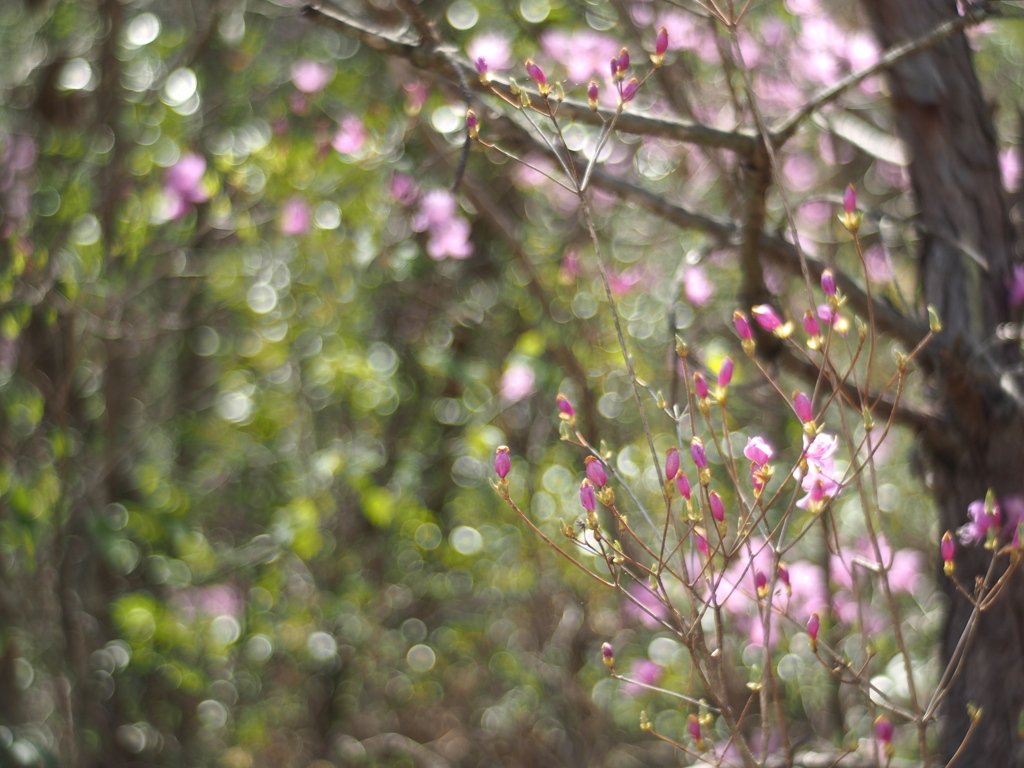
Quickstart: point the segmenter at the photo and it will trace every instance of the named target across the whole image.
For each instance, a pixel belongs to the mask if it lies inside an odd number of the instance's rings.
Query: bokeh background
[[[511,446],[513,496],[552,537],[577,518],[583,454],[561,441],[555,394],[572,399],[582,433],[612,450],[620,473],[651,499],[659,493],[588,242],[572,198],[534,170],[475,148],[459,193],[449,191],[459,159],[465,105],[451,84],[304,18],[285,1],[7,0],[0,8],[0,764],[14,766],[627,766],[676,764],[680,757],[638,730],[640,712],[682,739],[687,711],[675,700],[610,679],[599,658],[601,642],[614,642],[620,668],[655,685],[696,694],[681,645],[562,561],[518,522],[489,486],[495,445]],[[728,129],[749,125],[738,73],[723,64],[724,32],[687,10],[668,3],[461,0],[420,6],[455,50],[516,75],[529,55],[578,98],[595,75],[608,99],[607,62],[625,44],[641,69],[660,24],[671,35],[666,67],[637,96],[635,110],[694,119]],[[726,353],[738,360],[730,413],[737,446],[759,433],[784,452],[799,449],[800,428],[739,350],[729,326],[740,281],[732,249],[701,232],[680,230],[600,191],[593,196],[615,292],[642,379],[678,399],[674,335],[689,341],[695,366],[713,375]],[[914,301],[905,159],[885,110],[885,83],[874,77],[845,95],[787,146],[781,167],[808,250],[825,258],[851,259],[852,246],[834,217],[843,187],[854,181],[867,211],[868,278],[893,302]],[[878,58],[877,45],[846,2],[791,0],[753,4],[738,42],[766,115],[781,120],[820,87]],[[933,676],[941,603],[933,584],[937,531],[913,470],[912,445],[897,431],[885,442],[879,487],[891,544],[905,566],[898,589],[924,684]],[[670,199],[725,219],[739,214],[742,165],[731,152],[624,134],[611,143],[605,167]],[[785,638],[787,712],[804,732],[856,740],[870,728],[863,706],[843,699],[795,632]],[[871,617],[872,586],[848,574],[818,539],[802,553],[810,584],[858,596],[835,624],[856,657],[867,631],[878,643],[877,684],[897,686],[883,618]],[[1021,28],[991,26],[972,32],[985,82],[1004,103],[1021,103]],[[742,603],[733,627],[738,697],[758,656]],[[1015,115],[998,111],[1007,186],[1018,184]],[[384,2],[348,5],[381,29],[401,28],[405,16]],[[836,517],[855,549],[859,518],[852,500]],[[654,422],[659,450],[674,443],[671,424]],[[570,125],[566,141],[581,148],[594,134]],[[791,277],[769,273],[772,290],[786,294]],[[781,202],[772,198],[768,221],[783,226]]]

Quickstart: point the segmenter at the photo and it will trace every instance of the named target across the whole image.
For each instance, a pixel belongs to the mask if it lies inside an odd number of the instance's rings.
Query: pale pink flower
[[[306,201],[299,197],[291,197],[282,208],[279,220],[279,229],[282,234],[288,236],[294,236],[306,234],[310,230],[312,218],[311,210]]]
[[[502,399],[508,402],[515,402],[524,398],[534,391],[535,375],[531,367],[521,363],[515,363],[508,367],[502,376],[500,388]]]
[[[290,71],[292,83],[299,91],[309,94],[317,93],[325,88],[334,75],[334,69],[318,62],[304,58],[293,63]]]
[[[350,155],[357,154],[366,142],[366,131],[362,121],[357,116],[349,115],[340,120],[339,127],[331,141],[333,148],[341,154]]]

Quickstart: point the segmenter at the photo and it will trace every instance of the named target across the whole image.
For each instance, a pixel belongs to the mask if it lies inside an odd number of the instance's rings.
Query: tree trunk
[[[1001,180],[994,127],[973,66],[966,36],[961,34],[894,67],[889,76],[898,132],[912,150],[910,174],[918,209],[918,259],[923,302],[936,308],[945,328],[925,363],[937,419],[921,436],[921,453],[928,483],[936,499],[941,531],[953,531],[967,522],[967,506],[993,489],[999,498],[1024,494],[1024,408],[1010,374],[1020,364],[1020,347],[996,340],[996,327],[1013,319],[1007,296],[1015,234]],[[969,704],[982,708],[980,723],[957,757],[956,766],[1024,766],[1024,745],[1017,725],[1024,706],[1024,580],[1018,572],[994,607],[981,615],[976,633],[942,709],[941,752],[947,762],[961,747],[970,727]],[[958,14],[956,0],[863,0],[875,33],[884,48],[919,36]],[[973,612],[971,603],[944,578],[950,603],[942,650],[945,661],[951,658]],[[979,546],[957,548],[956,576],[969,592],[988,567],[992,554]]]

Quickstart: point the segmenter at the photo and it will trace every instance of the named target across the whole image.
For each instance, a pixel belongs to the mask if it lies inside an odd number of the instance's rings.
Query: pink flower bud
[[[875,721],[875,732],[878,742],[883,745],[889,745],[893,739],[894,731],[891,721],[886,715],[879,715]]]
[[[697,549],[703,556],[707,556],[709,553],[709,546],[707,541],[701,530],[695,528],[694,533]]]
[[[558,407],[562,415],[563,415],[567,418],[571,418],[575,416],[575,411],[571,403],[566,396],[562,394],[558,394],[556,399]]]
[[[759,598],[763,598],[767,596],[768,592],[768,580],[766,576],[761,570],[756,571],[754,576],[756,592]]]
[[[951,533],[947,530],[943,535],[940,548],[941,548],[941,555],[944,562],[952,562],[955,554],[955,543]]]
[[[705,469],[708,465],[705,449],[700,438],[694,437],[691,441],[691,455],[695,466],[699,469]]]
[[[820,335],[820,327],[814,314],[811,310],[806,310],[804,315],[803,322],[804,328],[807,334],[812,337]]]
[[[598,107],[598,97],[599,93],[597,80],[591,80],[588,86],[587,92],[589,105],[592,111],[597,111]]]
[[[955,570],[954,559],[956,546],[952,535],[950,531],[946,531],[943,535],[940,546],[940,550],[943,563],[943,568],[944,572],[947,576],[951,576]]]
[[[698,398],[702,399],[706,399],[709,393],[707,384],[704,376],[699,372],[695,372],[693,377],[694,381],[694,391]]]
[[[808,635],[809,636],[812,650],[816,650],[817,646],[817,642],[820,626],[820,619],[817,613],[812,613],[807,623],[806,627]]]
[[[511,469],[511,462],[509,454],[509,447],[501,445],[496,450],[494,466],[496,474],[502,479],[506,478]]]
[[[793,396],[793,404],[795,412],[801,422],[807,423],[813,421],[813,410],[812,405],[807,395],[800,391],[794,391]]]
[[[718,373],[718,384],[719,388],[724,389],[730,384],[734,369],[734,364],[731,357],[725,357],[722,361]]]
[[[468,110],[466,116],[466,126],[470,137],[474,138],[478,135],[479,125],[477,117],[473,110]]]
[[[856,192],[852,184],[849,184],[845,190],[843,196],[843,209],[847,214],[851,214],[855,212],[857,207],[857,199]]]
[[[476,69],[479,75],[483,75],[487,74],[488,69],[486,60],[481,56],[476,59],[475,64]]]
[[[607,484],[607,474],[600,460],[593,456],[587,456],[585,460],[586,476],[595,486],[602,487]]]
[[[634,77],[629,80],[623,87],[622,92],[622,102],[629,102],[635,95],[639,87],[639,81]]]
[[[724,503],[719,495],[716,491],[711,491],[709,495],[709,503],[713,518],[718,522],[722,522],[725,517]]]
[[[733,316],[733,320],[735,328],[740,339],[744,341],[751,340],[752,338],[752,332],[747,317],[743,312],[736,310]]]
[[[617,72],[618,68],[618,57],[613,57],[610,61],[610,69],[611,77],[616,80],[621,80],[622,78],[618,76]]]
[[[689,501],[692,493],[690,484],[686,474],[680,471],[675,476],[676,486],[680,494],[685,500]]]
[[[821,286],[825,294],[830,297],[835,296],[836,292],[836,286],[834,276],[831,270],[823,270],[821,277]]]
[[[787,566],[783,562],[779,562],[777,571],[779,580],[790,594],[792,590],[790,573]]]
[[[700,723],[698,717],[693,714],[689,714],[687,720],[687,724],[689,734],[694,741],[699,743],[703,741]]]
[[[783,326],[783,322],[776,312],[770,305],[763,304],[755,306],[751,309],[751,313],[760,326],[768,332],[772,332]]]
[[[540,86],[546,86],[547,82],[545,74],[541,68],[531,59],[526,59],[525,64],[527,73],[532,80]]]
[[[606,667],[614,674],[614,656],[613,649],[610,643],[604,642],[601,648],[602,656],[602,660]]]
[[[678,449],[675,447],[671,447],[668,451],[666,456],[665,467],[666,476],[669,481],[675,478],[680,469],[680,457]]]
[[[668,35],[666,27],[662,26],[659,30],[656,37],[655,54],[658,56],[663,56],[667,50],[668,46]]]
[[[587,512],[593,512],[596,508],[596,495],[592,484],[589,480],[585,480],[581,483],[580,490],[580,500],[581,504]]]

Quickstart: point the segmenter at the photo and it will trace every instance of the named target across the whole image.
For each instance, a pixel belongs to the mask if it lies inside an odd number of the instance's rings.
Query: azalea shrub
[[[0,764],[217,766],[444,765],[631,765],[678,761],[751,765],[788,752],[934,756],[935,715],[951,676],[935,649],[947,587],[988,609],[1005,583],[997,567],[979,586],[963,572],[965,554],[988,550],[997,564],[1016,561],[1021,504],[1015,496],[979,498],[962,530],[936,529],[910,438],[928,382],[915,365],[937,339],[913,287],[915,241],[905,148],[893,136],[881,50],[848,3],[797,0],[723,10],[720,3],[427,2],[318,4],[12,0],[0,8],[0,452]],[[999,92],[1020,102],[1013,33],[959,16]],[[920,320],[912,340],[894,335],[893,306]],[[1007,187],[1020,176],[1008,141],[1000,150]],[[1005,288],[1015,308],[1024,300],[1024,271]],[[995,111],[1001,136],[1011,135],[1012,110]]]

